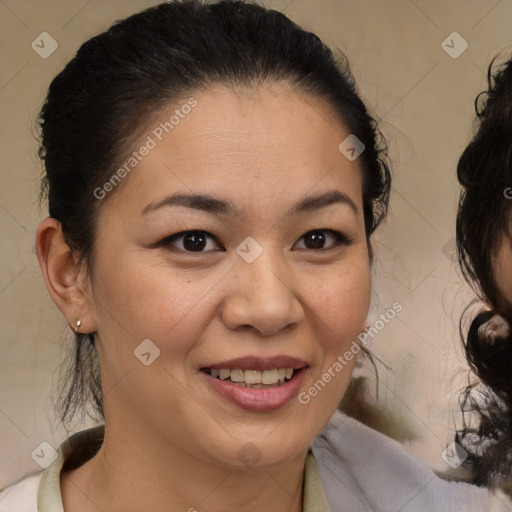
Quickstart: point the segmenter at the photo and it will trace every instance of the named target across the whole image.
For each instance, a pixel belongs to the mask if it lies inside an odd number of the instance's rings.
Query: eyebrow
[[[237,217],[243,217],[242,211],[232,204],[226,201],[215,198],[209,195],[189,193],[191,194],[177,193],[156,202],[152,202],[145,206],[142,211],[142,216],[164,207],[175,206],[181,206],[211,213]],[[305,196],[289,209],[285,215],[289,217],[310,211],[317,210],[333,204],[343,204],[348,205],[353,212],[357,215],[359,211],[358,207],[350,197],[338,190],[334,189],[319,195],[313,196]]]

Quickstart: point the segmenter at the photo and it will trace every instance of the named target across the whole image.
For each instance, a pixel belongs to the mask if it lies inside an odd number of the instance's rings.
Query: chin
[[[230,438],[229,444],[226,442],[217,446],[218,450],[212,451],[212,444],[208,444],[208,449],[211,458],[231,468],[235,467],[239,469],[243,468],[269,470],[277,468],[290,461],[301,453],[306,451],[309,444],[308,440],[303,438],[290,439],[290,437],[269,439],[268,434],[259,436],[248,436],[243,439],[238,439]]]

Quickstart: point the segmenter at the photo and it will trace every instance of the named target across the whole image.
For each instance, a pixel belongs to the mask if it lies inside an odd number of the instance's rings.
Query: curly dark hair
[[[507,191],[512,184],[512,58],[503,64],[495,67],[496,58],[489,64],[487,76],[488,88],[476,97],[475,103],[477,131],[459,159],[457,170],[458,179],[463,188],[460,198],[456,224],[458,259],[463,275],[486,306],[472,321],[464,341],[462,323],[461,329],[467,360],[484,387],[474,383],[467,388],[461,399],[463,414],[470,411],[479,417],[478,426],[465,426],[456,435],[457,440],[469,454],[468,461],[473,473],[475,484],[502,486],[510,492],[512,481],[512,330],[506,328],[492,337],[484,329],[498,314],[507,325],[512,327],[512,305],[507,301],[496,280],[495,260],[504,237],[510,236],[509,223],[511,204]]]
[[[258,86],[270,82],[286,82],[297,90],[327,101],[344,124],[366,147],[358,160],[362,173],[364,219],[367,239],[386,216],[391,182],[385,141],[359,95],[346,58],[341,52],[336,56],[316,35],[302,29],[281,13],[250,2],[235,0],[223,0],[211,3],[203,0],[183,0],[162,3],[117,22],[106,31],[85,42],[75,56],[53,80],[40,114],[41,145],[39,153],[45,168],[40,198],[48,198],[50,216],[60,221],[66,242],[91,274],[93,247],[100,203],[92,193],[107,180],[147,127],[153,115],[164,105],[213,84],[222,84],[235,89],[242,86]],[[76,334],[75,352],[60,407],[63,423],[85,404],[93,404],[99,416],[103,416],[101,386],[98,369],[94,334]]]

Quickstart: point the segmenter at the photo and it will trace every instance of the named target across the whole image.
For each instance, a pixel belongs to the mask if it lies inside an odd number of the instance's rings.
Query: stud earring
[[[74,330],[75,335],[76,334],[79,333],[78,330],[81,324],[81,319],[80,319],[76,321],[76,326]]]

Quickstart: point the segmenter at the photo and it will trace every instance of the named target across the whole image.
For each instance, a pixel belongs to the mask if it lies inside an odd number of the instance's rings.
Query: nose
[[[303,310],[294,288],[296,284],[286,269],[286,265],[279,262],[265,252],[253,262],[249,264],[240,258],[231,273],[230,282],[222,310],[222,318],[224,323],[229,329],[252,328],[265,336],[270,336],[289,326],[298,325],[303,317]]]

